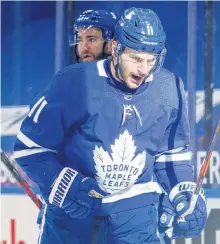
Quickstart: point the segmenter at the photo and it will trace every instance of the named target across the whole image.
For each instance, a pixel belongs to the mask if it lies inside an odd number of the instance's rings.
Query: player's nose
[[[138,72],[142,74],[147,74],[148,73],[150,68],[148,64],[144,63],[142,63],[138,65]]]
[[[89,50],[89,45],[87,41],[83,41],[85,42],[82,42],[82,50],[85,51]]]

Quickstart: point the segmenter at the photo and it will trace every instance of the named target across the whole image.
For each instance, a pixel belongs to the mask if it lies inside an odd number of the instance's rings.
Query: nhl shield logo
[[[132,137],[126,129],[125,132],[119,136],[119,138],[115,140],[115,144],[110,146],[112,151],[111,155],[101,147],[100,148],[96,146],[93,152],[93,158],[95,162],[95,167],[97,171],[97,175],[96,179],[100,187],[109,193],[115,193],[119,191],[132,186],[136,182],[138,178],[142,173],[145,166],[146,160],[146,153],[145,151],[135,156],[136,147],[132,138]]]

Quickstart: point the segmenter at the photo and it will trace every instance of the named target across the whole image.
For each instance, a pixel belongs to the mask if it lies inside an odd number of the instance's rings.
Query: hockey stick
[[[43,205],[42,201],[41,201],[31,189],[31,188],[27,182],[21,175],[18,171],[15,165],[17,161],[13,160],[13,162],[0,148],[1,156],[1,160],[14,177],[19,183],[23,188],[28,195],[38,208],[39,209],[41,209]],[[96,190],[90,190],[89,195],[91,197],[102,198],[103,196],[95,191]],[[97,235],[96,231],[94,234],[93,241],[95,240],[96,241],[92,243],[97,243],[96,237]]]
[[[32,190],[28,183],[27,182],[20,174],[16,168],[15,164],[16,162],[17,161],[12,162],[6,154],[0,148],[1,156],[1,160],[8,169],[12,174],[14,177],[23,188],[24,190],[35,204],[40,210],[43,204],[42,202],[36,195]]]
[[[189,209],[181,216],[180,217],[180,221],[184,221],[184,217],[189,214],[191,214],[194,210],[199,194],[202,187],[203,181],[204,179],[210,164],[213,151],[215,146],[217,135],[219,133],[220,129],[220,116],[217,121],[215,129],[208,147],[206,156],[204,160],[201,168],[199,172],[199,174],[197,178],[195,187],[190,201]]]
[[[212,155],[216,141],[217,136],[220,130],[220,117],[219,117],[216,124],[212,137],[207,150],[206,156],[200,169],[199,174],[197,178],[195,187],[191,198],[189,207],[187,211],[181,215],[178,219],[179,222],[184,222],[185,220],[185,216],[192,213],[194,210],[200,191],[202,187],[203,181],[207,172],[208,168],[210,164]],[[173,231],[173,227],[169,227],[164,231],[169,238],[173,237],[172,236]]]

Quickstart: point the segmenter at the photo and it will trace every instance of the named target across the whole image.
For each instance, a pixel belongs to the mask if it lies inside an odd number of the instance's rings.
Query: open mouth
[[[132,81],[131,79],[132,83],[135,83],[136,85],[140,85],[142,82],[145,76],[144,75],[140,75],[132,74],[131,75]]]
[[[82,60],[86,61],[87,60],[92,60],[93,59],[93,55],[89,54],[85,54],[83,55],[82,56]]]

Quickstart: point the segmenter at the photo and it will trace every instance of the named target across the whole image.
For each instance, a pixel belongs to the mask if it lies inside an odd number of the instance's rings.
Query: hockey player
[[[78,18],[74,21],[73,30],[73,43],[75,55],[75,62],[83,62],[90,61],[107,58],[111,55],[111,46],[113,39],[115,26],[117,22],[118,18],[116,14],[112,12],[110,12],[103,10],[86,10],[80,14]],[[44,212],[45,204],[38,214],[38,219],[37,223],[41,225]],[[90,227],[86,224],[90,221],[82,221],[82,227],[80,228],[86,227],[87,230]],[[52,232],[50,235],[50,241],[56,242],[56,235],[55,237]],[[90,226],[92,229],[93,231],[93,226]]]
[[[73,38],[74,42],[73,42],[75,54],[75,58],[77,62],[83,62],[110,57],[111,53],[111,47],[114,35],[114,31],[117,20],[118,19],[115,13],[111,12],[108,12],[104,10],[86,10],[76,19],[74,23],[73,34]],[[167,197],[162,195],[161,195],[161,200]],[[166,202],[165,199],[163,205]]]
[[[165,33],[158,17],[152,10],[131,8],[126,10],[116,26],[115,33],[115,39],[112,44],[112,59],[82,63],[70,66],[64,69],[57,74],[54,81],[43,97],[35,104],[22,124],[15,146],[15,158],[31,179],[37,183],[47,204],[40,242],[46,244],[51,230],[55,230],[60,243],[91,243],[91,240],[85,239],[83,234],[87,230],[77,229],[77,223],[84,219],[91,221],[91,216],[106,216],[108,229],[105,242],[101,239],[100,243],[148,243],[155,244],[160,242],[157,236],[157,211],[155,207],[162,189],[152,178],[154,171],[159,183],[169,195],[169,199],[174,210],[171,214],[174,220],[173,227],[176,239],[181,236],[185,238],[198,235],[204,227],[207,219],[206,202],[203,192],[201,192],[193,213],[186,216],[184,221],[179,221],[179,217],[188,209],[194,183],[190,155],[189,130],[183,84],[180,78],[162,67],[166,52],[165,45]]]
[[[73,43],[75,51],[75,57],[77,62],[83,62],[106,58],[111,55],[111,45],[114,35],[114,29],[117,22],[117,17],[114,12],[110,12],[103,10],[86,10],[75,20],[73,29],[74,35],[74,39]]]

